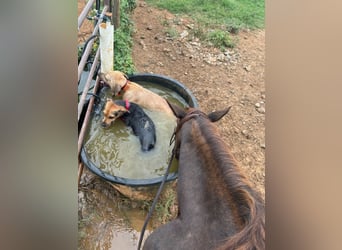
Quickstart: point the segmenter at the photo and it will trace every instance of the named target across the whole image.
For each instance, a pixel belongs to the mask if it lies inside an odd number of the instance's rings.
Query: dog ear
[[[231,106],[223,110],[212,112],[209,114],[208,113],[208,117],[211,122],[215,122],[219,120],[225,115],[228,113],[231,108]]]
[[[186,115],[186,111],[182,108],[175,104],[173,104],[167,100],[166,101],[176,117],[181,119]]]

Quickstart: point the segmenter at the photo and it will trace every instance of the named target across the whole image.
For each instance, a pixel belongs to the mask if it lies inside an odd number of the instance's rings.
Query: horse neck
[[[181,181],[181,185],[188,186],[185,188],[179,187],[189,199],[198,199],[197,204],[207,199],[211,199],[213,201],[204,203],[210,205],[220,200],[223,206],[228,206],[239,224],[246,224],[251,213],[256,214],[255,205],[259,206],[262,202],[261,198],[252,188],[250,183],[238,167],[236,162],[218,133],[217,128],[207,118],[199,117],[183,125],[181,131],[181,140],[179,170],[179,178],[185,177],[192,181],[185,180]]]

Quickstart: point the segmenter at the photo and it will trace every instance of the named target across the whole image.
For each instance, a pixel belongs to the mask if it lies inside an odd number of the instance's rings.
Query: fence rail
[[[98,14],[99,14],[95,19],[94,28],[84,44],[83,52],[78,64],[78,86],[80,82],[81,75],[85,68],[85,66],[91,64],[90,70],[78,102],[78,127],[80,128],[78,136],[78,184],[80,181],[84,166],[79,157],[85,135],[90,119],[90,117],[95,99],[94,95],[91,95],[88,102],[86,98],[90,88],[91,83],[96,74],[95,83],[92,94],[96,94],[99,86],[99,78],[96,71],[99,69],[100,61],[99,46],[96,51],[94,59],[91,62],[87,61],[93,49],[94,41],[99,34],[99,26],[101,23],[109,18],[114,26],[114,28],[118,28],[120,24],[120,0],[89,0],[78,17],[78,30],[81,30],[85,19],[91,10],[94,9],[94,4]],[[85,111],[84,119],[81,119],[81,113]]]

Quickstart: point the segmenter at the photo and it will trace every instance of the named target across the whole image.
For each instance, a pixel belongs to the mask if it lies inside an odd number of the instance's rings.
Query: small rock
[[[190,42],[191,45],[196,46],[200,46],[201,44],[197,42]]]
[[[244,69],[248,72],[251,70],[251,66],[249,65],[245,66],[244,65]]]
[[[148,25],[146,29],[148,30],[152,30],[152,26],[150,25]]]
[[[185,26],[189,29],[193,29],[194,28],[194,24],[188,24]]]
[[[140,39],[145,39],[145,36],[141,35],[143,36],[140,36]]]
[[[265,149],[266,146],[265,143],[261,143],[260,146],[261,148]]]
[[[139,43],[143,48],[143,50],[146,50],[146,46],[144,42],[142,41],[144,40],[140,40]]]
[[[242,134],[248,139],[252,138],[251,137],[248,133],[248,131],[246,130],[242,130]]]
[[[265,108],[264,107],[261,107],[257,108],[257,111],[262,114],[266,113],[265,112]]]
[[[226,58],[224,54],[223,53],[218,55],[217,60],[221,62],[225,61],[225,57]]]
[[[168,48],[164,48],[163,51],[164,52],[168,53],[168,52],[172,51]]]
[[[157,65],[163,67],[165,65],[161,62],[157,62]]]
[[[260,108],[261,106],[261,104],[260,103],[256,103],[255,106],[256,108]]]
[[[185,29],[180,35],[181,39],[182,39],[189,35],[189,34]]]

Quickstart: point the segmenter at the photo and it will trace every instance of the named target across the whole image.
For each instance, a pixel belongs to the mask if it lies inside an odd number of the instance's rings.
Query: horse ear
[[[186,115],[186,111],[182,108],[175,104],[173,104],[167,100],[166,100],[169,106],[173,112],[176,117],[181,119],[182,118]]]
[[[231,106],[223,110],[212,112],[209,114],[208,113],[208,117],[211,122],[215,122],[219,120],[225,115],[228,113],[231,108]]]

